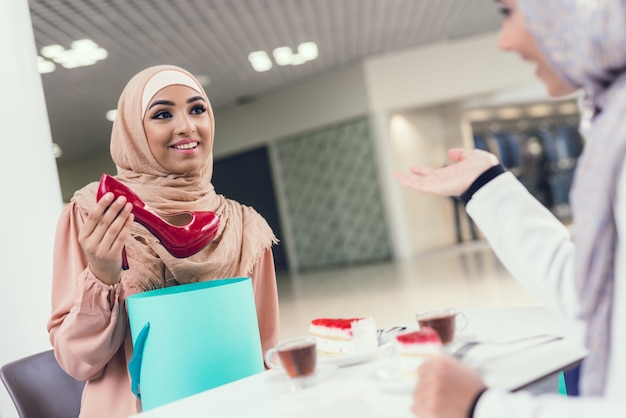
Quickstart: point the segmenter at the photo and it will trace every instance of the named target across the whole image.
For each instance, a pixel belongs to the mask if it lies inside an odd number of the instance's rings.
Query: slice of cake
[[[311,321],[309,329],[309,334],[315,338],[319,356],[330,356],[334,357],[345,356],[357,353],[366,352],[376,349],[378,345],[377,336],[377,329],[374,320],[368,316],[364,318],[319,318]]]
[[[409,377],[416,377],[419,366],[426,360],[442,354],[442,343],[440,338],[433,328],[425,327],[417,331],[414,331],[397,335],[395,339],[399,358],[399,364],[402,374]]]

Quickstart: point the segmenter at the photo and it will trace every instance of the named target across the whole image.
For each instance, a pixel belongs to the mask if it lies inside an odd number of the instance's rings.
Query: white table
[[[136,418],[195,417],[246,418],[318,417],[410,418],[411,393],[407,390],[392,391],[372,377],[382,367],[390,362],[389,357],[337,369],[311,387],[292,392],[287,380],[280,372],[270,371],[259,374],[135,415]],[[505,357],[494,357],[493,346],[477,346],[467,356],[467,362],[474,362],[489,386],[512,390],[518,390],[579,362],[587,354],[575,330],[567,327],[545,309],[537,307],[523,308],[496,308],[464,310],[469,320],[468,327],[460,333],[459,339],[474,337],[487,341],[504,341],[537,334],[550,334],[563,335],[563,339],[542,344],[540,339],[513,352],[514,345],[505,346],[509,351]]]

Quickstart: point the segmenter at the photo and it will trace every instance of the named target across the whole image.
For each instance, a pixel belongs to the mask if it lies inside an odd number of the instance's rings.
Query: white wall
[[[523,63],[515,54],[502,52],[496,48],[497,33],[472,38],[437,44],[422,48],[418,48],[369,59],[364,65],[368,95],[371,108],[376,111],[409,108],[457,100],[461,98],[493,92],[511,87],[535,82],[534,73],[531,64]]]
[[[69,164],[59,168],[58,172],[63,188],[63,201],[68,202],[76,190],[80,189],[87,184],[91,182],[99,181],[100,177],[102,173],[116,174],[116,168],[109,153],[104,153],[93,157],[82,160],[73,164]]]
[[[423,219],[423,215],[441,210],[441,200],[414,195],[399,186],[392,174],[395,170],[406,171],[411,164],[441,165],[441,160],[433,156],[431,147],[438,147],[437,154],[442,154],[441,145],[428,140],[438,134],[439,127],[433,131],[429,129],[427,118],[432,118],[432,123],[440,123],[442,114],[428,114],[428,107],[463,101],[472,97],[493,95],[500,91],[536,84],[532,67],[513,55],[496,49],[497,33],[444,43],[394,53],[369,59],[364,64],[364,69],[370,112],[376,122],[375,134],[378,162],[381,169],[381,182],[389,218],[390,233],[397,258],[408,258],[423,250],[425,241],[416,234],[434,239],[430,246],[442,245],[443,236],[450,227],[452,216],[439,219]],[[407,112],[420,119],[419,112],[423,114],[422,121],[413,120],[413,151],[408,154],[397,145],[411,140],[406,137],[397,139],[391,129],[391,118],[394,114]],[[448,125],[455,122],[448,116],[443,118]],[[430,158],[417,158],[430,153]]]
[[[216,134],[214,152],[217,157],[262,145],[287,136],[366,114],[368,110],[368,99],[362,65],[356,64],[328,73],[321,77],[306,80],[290,87],[262,97],[258,101],[224,112],[216,112]]]
[[[440,167],[447,163],[447,150],[452,147],[464,147],[460,123],[461,113],[459,104],[450,104],[395,112],[391,116],[389,126],[394,165],[401,167],[408,167],[412,165],[421,165],[435,167]],[[403,205],[409,212],[404,227],[410,235],[410,249],[412,254],[438,247],[455,244],[455,227],[453,213],[453,204],[450,198],[422,194],[405,187],[400,187]]]
[[[52,249],[55,225],[62,206],[59,183],[51,145],[51,138],[41,79],[36,66],[36,51],[27,0],[4,1],[0,18],[0,41],[5,57],[0,68],[0,113],[4,122],[0,128],[0,137],[3,143],[0,159],[2,202],[0,209],[0,340],[0,364],[50,348],[46,326],[50,310]],[[18,416],[3,386],[0,392],[0,416],[7,418]]]

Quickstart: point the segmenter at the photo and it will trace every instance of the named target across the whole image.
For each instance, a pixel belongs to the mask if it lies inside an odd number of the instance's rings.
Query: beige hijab
[[[133,239],[126,244],[130,269],[124,272],[123,281],[140,290],[150,290],[174,283],[186,283],[249,275],[260,255],[277,240],[267,223],[255,210],[216,194],[211,182],[213,166],[212,152],[198,175],[169,172],[158,163],[150,151],[143,125],[143,115],[150,100],[158,91],[170,85],[186,85],[197,91],[206,101],[208,113],[214,128],[214,116],[207,96],[201,85],[190,73],[179,67],[162,65],[148,68],[135,75],[125,87],[119,99],[117,116],[113,124],[110,149],[112,158],[117,168],[117,179],[132,189],[145,203],[159,211],[170,212],[183,210],[194,211],[215,211],[220,217],[220,228],[215,240],[197,254],[185,259],[178,259],[169,254],[154,235],[136,221],[131,232]],[[95,196],[98,183],[92,183],[75,193],[73,199],[80,207],[84,217],[96,203]],[[145,275],[146,269],[136,268],[133,272],[133,265],[144,266],[151,263],[150,271],[162,271],[162,275]],[[213,136],[209,145],[213,146]]]

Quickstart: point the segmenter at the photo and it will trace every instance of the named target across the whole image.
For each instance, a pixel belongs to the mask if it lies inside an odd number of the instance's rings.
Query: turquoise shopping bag
[[[264,366],[252,286],[250,278],[234,278],[181,285],[132,295],[126,300],[134,349],[134,354],[129,364],[133,392],[141,399],[143,410],[148,410],[173,401],[264,371]]]

